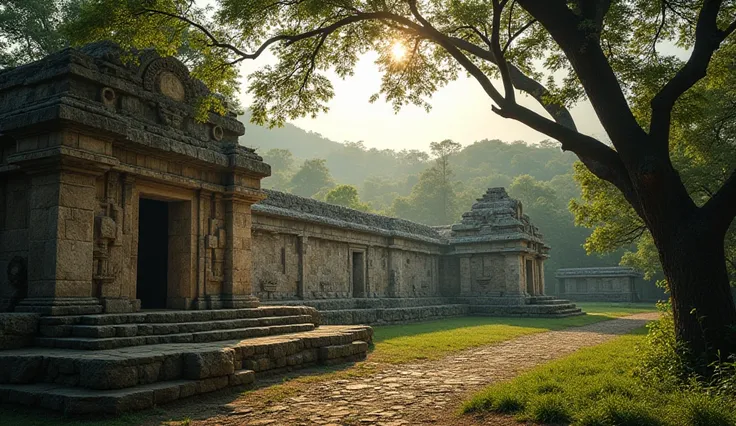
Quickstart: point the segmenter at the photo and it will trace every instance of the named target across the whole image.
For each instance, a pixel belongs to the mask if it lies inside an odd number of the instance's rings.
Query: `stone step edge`
[[[193,347],[178,345],[156,345],[140,352],[130,351],[123,353],[115,350],[96,352],[83,352],[65,349],[47,350],[40,349],[0,352],[0,383],[11,384],[51,383],[68,386],[102,390],[119,389],[182,379],[196,380],[225,375],[241,369],[247,369],[259,372],[311,362],[328,360],[366,352],[372,339],[373,329],[366,326],[326,326],[318,330]]]
[[[229,340],[253,338],[272,336],[287,333],[295,333],[313,330],[317,327],[311,323],[279,325],[235,329],[215,330],[198,332],[124,337],[97,338],[91,337],[40,337],[35,340],[37,346],[52,348],[88,350],[99,350],[114,349],[135,346],[152,345],[174,343],[204,343]]]
[[[419,311],[438,308],[442,309],[469,308],[471,305],[463,304],[447,304],[445,305],[432,305],[422,306],[406,307],[384,308],[380,307],[372,308],[358,308],[326,310],[320,310],[320,314],[327,314],[335,312],[363,312],[386,311],[394,312],[401,311]]]
[[[228,330],[255,327],[264,327],[278,325],[313,323],[313,315],[300,315],[253,318],[244,318],[210,321],[171,323],[130,323],[114,325],[88,325],[84,324],[45,326],[40,327],[40,333],[42,337],[75,337],[82,338],[86,337],[93,338],[129,337],[142,336],[157,336],[223,330]],[[246,327],[234,325],[240,322],[253,322],[254,324]],[[191,331],[178,331],[182,328],[202,328]]]
[[[313,315],[316,311],[314,307],[299,305],[267,305],[256,308],[197,310],[163,310],[159,311],[112,314],[98,314],[63,316],[45,316],[40,319],[41,325],[110,325],[152,323],[179,323],[234,319],[255,318],[278,316],[287,316],[278,311],[289,312],[293,315]]]
[[[97,390],[51,384],[32,384],[20,385],[0,384],[0,402],[43,408],[55,411],[60,411],[67,415],[100,414],[119,414],[147,409],[196,395],[215,391],[229,387],[251,387],[258,377],[285,373],[297,369],[313,367],[316,363],[312,362],[291,366],[278,368],[259,373],[252,370],[242,369],[227,375],[197,380],[178,380],[161,382],[114,390]],[[320,353],[337,355],[332,358],[319,359],[318,365],[332,365],[357,361],[365,359],[368,343],[356,340],[350,347],[349,352],[339,347],[322,347]]]

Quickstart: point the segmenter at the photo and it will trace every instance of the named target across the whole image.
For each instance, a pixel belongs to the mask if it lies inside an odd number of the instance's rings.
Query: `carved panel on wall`
[[[208,270],[208,281],[224,282],[224,252],[226,241],[226,233],[224,221],[220,219],[209,219],[208,235],[205,237],[206,245],[206,249],[210,251],[209,256],[210,264]]]
[[[99,294],[104,285],[113,282],[123,266],[119,263],[111,261],[115,247],[122,246],[122,236],[124,232],[124,210],[122,203],[124,187],[120,183],[120,175],[116,172],[109,172],[105,179],[104,196],[99,205],[95,218],[94,238],[95,246],[93,252],[93,279]]]

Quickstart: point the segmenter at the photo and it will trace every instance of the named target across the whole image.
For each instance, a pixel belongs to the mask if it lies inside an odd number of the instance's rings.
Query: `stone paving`
[[[372,425],[395,426],[420,424],[467,425],[475,420],[467,418],[459,419],[455,416],[458,405],[467,394],[494,382],[510,379],[530,368],[569,354],[581,348],[597,345],[642,326],[657,317],[657,313],[644,313],[585,326],[525,336],[502,343],[463,351],[440,360],[379,368],[377,373],[357,378],[323,381],[302,385],[297,395],[282,399],[275,403],[257,398],[255,394],[246,394],[231,402],[211,416],[194,416],[190,425]]]

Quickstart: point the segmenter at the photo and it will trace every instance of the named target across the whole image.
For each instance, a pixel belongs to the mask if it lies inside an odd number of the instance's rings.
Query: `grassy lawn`
[[[602,345],[582,350],[562,359],[538,367],[509,382],[494,385],[480,392],[463,405],[464,413],[491,413],[513,414],[520,420],[541,423],[584,425],[616,425],[620,426],[637,425],[711,425],[736,425],[736,401],[724,399],[693,390],[665,386],[657,383],[646,383],[634,374],[638,365],[637,346],[643,344],[646,329],[642,328],[631,334],[621,337]]]
[[[636,313],[657,311],[654,304],[585,303],[579,305],[588,315],[558,319],[534,318],[462,317],[403,325],[379,326],[374,327],[374,349],[369,358],[372,362],[399,364],[419,360],[429,360],[441,358],[453,352],[475,347],[496,343],[531,334],[590,324]]]
[[[576,305],[582,309],[585,312],[592,315],[602,315],[610,317],[619,317],[647,312],[654,312],[657,310],[654,303],[614,303],[592,302],[576,302]]]

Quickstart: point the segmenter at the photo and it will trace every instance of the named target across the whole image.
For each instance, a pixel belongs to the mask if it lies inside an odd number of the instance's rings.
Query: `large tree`
[[[190,0],[89,0],[74,34],[112,37],[129,45],[135,41],[177,40],[171,35],[181,22],[201,30],[198,46],[227,64],[257,58],[270,48],[278,61],[251,74],[249,89],[254,98],[252,120],[279,124],[285,120],[326,110],[326,103],[334,93],[325,71],[332,68],[341,77],[350,75],[359,57],[368,50],[379,51],[377,62],[384,74],[380,91],[397,109],[408,103],[428,106],[428,97],[462,71],[474,78],[494,103],[493,113],[525,124],[559,142],[564,150],[572,151],[594,175],[614,185],[650,231],[671,291],[677,335],[695,354],[736,353],[733,326],[736,322],[736,309],[731,298],[724,257],[724,236],[736,213],[736,175],[731,173],[703,206],[693,201],[669,156],[672,112],[680,97],[707,74],[713,55],[736,29],[736,2],[727,0],[220,0],[213,13],[192,13]],[[578,131],[567,107],[585,98],[591,103],[612,145]],[[663,42],[672,42],[690,51],[685,61],[657,52]],[[546,116],[516,102],[519,90],[537,100],[546,112]],[[651,96],[638,90],[640,81],[656,81],[659,89]],[[630,105],[648,103],[648,117],[635,117]],[[564,77],[541,84],[544,71],[559,71]],[[143,30],[163,35],[148,38],[140,35]],[[109,13],[123,2],[124,12]],[[85,33],[85,26],[97,28]]]

